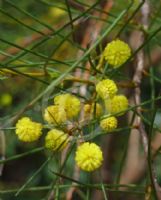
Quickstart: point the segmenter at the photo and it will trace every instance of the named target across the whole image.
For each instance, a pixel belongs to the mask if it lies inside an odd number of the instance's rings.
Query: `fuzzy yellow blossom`
[[[50,18],[51,17],[54,19],[59,19],[64,16],[66,15],[66,11],[62,9],[55,7],[51,7],[49,11]]]
[[[77,148],[75,158],[76,163],[82,170],[90,172],[96,170],[98,168],[102,165],[103,157],[102,152],[99,146],[94,143],[92,143],[86,142],[82,144]]]
[[[114,67],[118,67],[122,65],[122,64],[126,62],[131,55],[131,50],[128,45],[124,42],[118,39],[113,41],[109,43],[108,43],[104,51],[104,57],[107,62]]]
[[[60,107],[64,108],[64,109],[66,113],[67,119],[72,119],[72,118],[77,116],[79,114],[81,106],[80,101],[78,98],[73,95],[66,93],[67,94],[62,94],[57,96],[54,98],[54,102],[55,104],[60,106]]]
[[[54,129],[50,130],[47,134],[45,138],[45,146],[46,148],[51,150],[53,151],[57,150],[61,150],[65,148],[69,140],[68,137],[68,135],[62,131],[57,129]]]
[[[12,104],[12,100],[13,100],[11,95],[8,93],[3,93],[0,98],[0,105],[3,106],[8,106]]]
[[[24,142],[32,142],[38,140],[39,138],[42,134],[42,124],[35,122],[33,122],[30,118],[26,117],[24,117],[19,120],[18,121],[16,124],[16,135],[18,136],[19,140],[23,141]]]
[[[65,123],[67,119],[66,117],[66,113],[63,107],[56,105],[51,105],[53,106],[48,106],[45,110],[44,114],[44,118],[48,123],[59,124]]]
[[[114,81],[109,79],[105,79],[103,80],[98,83],[97,83],[96,87],[96,91],[101,98],[103,99],[107,99],[111,98],[116,94],[118,90],[116,85]]]
[[[127,100],[126,96],[122,95],[117,95],[115,96],[111,99],[105,101],[106,108],[108,112],[112,114],[119,113],[118,116],[123,115],[128,107],[128,98]]]
[[[117,128],[117,123],[118,125],[117,119],[114,117],[108,117],[100,121],[100,127],[104,130],[108,132],[112,131]]]
[[[100,117],[101,113],[102,115],[103,109],[102,111],[102,106],[98,103],[94,104],[96,103],[91,103],[93,104],[86,104],[84,105],[84,109],[85,117],[90,117],[90,118],[94,116],[95,115],[97,116],[95,117]]]

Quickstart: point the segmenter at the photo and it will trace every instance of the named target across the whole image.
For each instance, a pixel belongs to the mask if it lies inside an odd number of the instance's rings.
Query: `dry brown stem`
[[[5,159],[6,144],[5,139],[5,134],[3,130],[0,130],[0,161],[1,159]],[[1,177],[4,165],[2,164],[0,164],[0,175]],[[3,127],[1,126],[0,126],[1,129]]]
[[[140,163],[140,156],[139,152],[140,142],[140,137],[141,137],[144,150],[145,154],[144,161],[144,163],[147,156],[148,150],[148,140],[144,127],[143,123],[139,115],[136,115],[133,124],[134,127],[138,127],[138,130],[134,129],[132,129],[129,140],[129,144],[127,154],[126,162],[123,171],[121,175],[120,183],[123,184],[131,183],[132,179],[133,181],[135,176],[136,178],[138,174],[142,173],[143,172],[138,173],[138,163]],[[140,105],[141,101],[141,87],[140,89],[142,77],[142,72],[144,68],[144,53],[142,49],[137,55],[136,58],[136,69],[134,73],[133,80],[136,86],[132,95],[131,99],[131,103],[136,105]],[[131,38],[131,42],[134,48],[138,48],[144,41],[144,35],[142,32],[136,31],[135,30],[135,34],[133,33]],[[145,12],[144,9],[147,9],[147,6],[143,5],[142,12],[142,25],[146,27],[147,27],[148,19],[149,12]],[[141,114],[141,111],[140,107],[137,107],[137,112]],[[144,3],[147,4],[147,1]],[[133,113],[129,113],[130,115]],[[136,42],[133,41],[138,41]]]
[[[84,36],[81,45],[84,48],[86,48],[92,44],[97,38],[104,24],[101,20],[98,22],[94,21],[96,20],[91,20],[88,22],[88,26],[83,34],[84,34]],[[74,76],[78,78],[83,77],[84,80],[88,80],[88,79],[90,75],[90,64],[88,61],[86,64],[86,68],[87,70],[83,72],[82,71],[81,69],[76,69]],[[103,7],[103,12],[104,10],[107,14],[112,7],[113,3],[113,1],[106,1]],[[71,200],[76,188],[75,187],[71,187],[67,193],[66,198],[67,200]],[[106,19],[107,17],[107,16],[104,12],[100,13],[101,12],[94,11],[93,15],[96,16],[97,16],[101,19]],[[80,87],[80,91],[79,91],[81,95],[86,95],[87,91],[87,87],[88,86],[84,85]],[[75,167],[75,170],[73,178],[76,180],[80,179],[79,178],[79,172],[77,167]],[[77,55],[79,59],[83,54],[83,51],[79,51]],[[74,89],[74,92],[78,92],[76,87],[76,89]],[[83,113],[81,113],[81,118],[83,117]],[[77,86],[80,84],[75,84],[73,85]]]
[[[120,182],[121,184],[125,184],[137,182],[141,178],[143,177],[145,173],[147,168],[148,148],[148,139],[147,134],[145,130],[144,125],[140,116],[140,115],[136,115],[134,121],[133,125],[134,127],[138,127],[138,130],[134,129],[131,132],[129,142],[129,148],[128,148],[126,161],[124,169],[122,173]],[[137,54],[136,59],[136,69],[133,78],[134,84],[135,82],[136,87],[134,90],[133,98],[133,102],[135,102],[135,105],[140,105],[141,101],[141,83],[143,76],[143,72],[145,68],[145,60],[144,51],[143,49]],[[148,20],[150,11],[149,4],[148,0],[146,0],[141,10],[142,18],[142,26],[143,24],[145,31],[148,27]],[[144,33],[142,32],[135,31],[135,35],[134,40],[138,42],[135,43],[135,48],[137,48],[142,44],[144,43]],[[154,185],[155,189],[157,192],[158,199],[161,199],[160,186],[159,188],[155,174],[154,166],[152,164],[152,172]],[[153,139],[152,145],[153,149],[152,154],[155,155],[156,151],[160,145],[160,142],[156,144]],[[141,136],[142,143],[144,150],[144,156],[140,155],[139,151],[140,145],[140,138]],[[137,113],[140,114],[142,112],[140,108],[141,107],[137,107]],[[155,147],[153,146],[158,145]]]

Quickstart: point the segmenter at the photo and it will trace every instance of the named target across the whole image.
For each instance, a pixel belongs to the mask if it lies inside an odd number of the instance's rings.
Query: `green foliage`
[[[153,143],[157,134],[161,132],[160,123],[160,85],[161,67],[160,63],[161,29],[160,23],[161,15],[161,2],[154,0],[148,0],[150,11],[148,18],[148,29],[142,23],[142,16],[141,11],[144,2],[120,0],[114,2],[105,9],[109,1],[83,0],[70,1],[66,0],[43,0],[33,1],[4,0],[0,2],[0,92],[0,157],[0,173],[3,166],[2,176],[0,182],[0,199],[8,200],[45,199],[65,199],[70,189],[74,185],[76,189],[73,193],[73,199],[92,199],[94,194],[101,193],[103,199],[142,199],[157,199],[157,193],[153,174],[155,170],[157,182],[161,185],[160,158],[160,145],[153,156]],[[45,108],[53,103],[53,99],[57,94],[69,92],[78,97],[83,105],[87,103],[100,103],[104,105],[102,101],[95,92],[95,83],[100,80],[109,78],[115,80],[119,88],[119,93],[124,94],[131,100],[135,95],[137,85],[133,78],[138,64],[138,55],[142,51],[144,55],[145,67],[141,73],[139,87],[141,90],[140,103],[132,102],[127,110],[128,114],[118,117],[119,127],[113,132],[107,134],[98,128],[100,120],[96,116],[96,109],[90,121],[84,120],[83,126],[78,118],[72,123],[82,129],[75,133],[70,133],[73,137],[68,151],[64,153],[47,151],[44,147],[44,139],[50,127],[43,119],[43,113]],[[83,140],[95,142],[102,147],[104,155],[104,164],[102,168],[92,173],[75,171],[75,152],[81,136]],[[145,174],[135,181],[123,184],[120,182],[130,150],[129,143],[130,133],[134,130],[139,131],[142,139],[138,147],[139,157],[147,160],[148,167],[144,169]],[[107,64],[105,60],[101,60],[106,43],[117,38],[125,41],[132,47],[132,55],[122,66],[116,69]],[[23,116],[27,116],[43,124],[43,134],[39,141],[27,144],[19,141],[15,134],[15,123]],[[147,135],[147,155],[144,154],[143,132],[134,122],[134,117],[140,117]],[[81,94],[82,86],[86,86],[86,94]],[[142,42],[138,41],[138,32],[142,34]],[[79,78],[76,74],[79,68],[81,74]],[[5,148],[1,149],[5,140]],[[92,33],[97,34],[95,39]],[[110,115],[106,114],[101,119]],[[78,178],[73,173],[78,173]],[[51,197],[53,191],[55,196]],[[105,170],[105,175],[101,170]]]

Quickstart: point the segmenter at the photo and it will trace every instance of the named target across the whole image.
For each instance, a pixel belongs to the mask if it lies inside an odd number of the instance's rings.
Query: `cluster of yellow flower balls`
[[[114,81],[109,79],[105,79],[101,81],[96,85],[96,89],[97,93],[103,100],[104,101],[107,112],[111,115],[116,115],[114,116],[112,116],[106,117],[102,120],[100,121],[100,125],[102,129],[108,132],[109,132],[117,128],[117,124],[118,124],[116,116],[119,116],[124,114],[128,107],[128,101],[125,95],[117,95],[117,91],[118,91],[117,87]]]
[[[46,121],[55,127],[48,132],[45,138],[45,146],[46,148],[54,151],[58,150],[62,150],[66,147],[70,140],[69,134],[64,132],[60,127],[70,121],[74,120],[79,115],[81,108],[81,103],[79,99],[75,96],[68,93],[57,95],[54,99],[53,105],[48,106],[45,110],[43,116],[45,121]],[[106,110],[109,115],[108,118],[106,115],[100,122],[100,126],[104,131],[108,132],[112,131],[117,128],[117,124],[118,124],[116,116],[124,114],[128,107],[128,102],[127,98],[123,95],[117,95],[118,89],[114,81],[109,79],[105,79],[100,81],[96,85],[96,91],[98,96],[103,100]],[[85,142],[78,146],[76,151],[75,158],[76,163],[81,169],[89,172],[94,170],[100,167],[102,163],[103,159],[102,151],[100,147],[94,143]],[[32,121],[29,117],[24,117],[17,121],[16,128],[16,134],[20,140],[26,142],[30,142],[38,140],[42,134],[43,125],[39,123]],[[108,44],[104,51],[104,57],[110,65],[117,67],[123,64],[130,56],[130,49],[127,44],[119,40],[117,40]],[[84,104],[84,113],[85,119],[91,119],[95,115],[97,118],[102,116],[103,112],[102,106],[98,103]]]

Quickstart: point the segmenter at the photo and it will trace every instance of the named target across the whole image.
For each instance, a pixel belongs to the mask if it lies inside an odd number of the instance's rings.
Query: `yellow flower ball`
[[[11,95],[9,93],[5,93],[1,95],[0,100],[0,105],[3,106],[8,106],[12,104],[12,100],[13,100]]]
[[[96,91],[101,98],[103,99],[107,99],[111,98],[116,94],[118,90],[116,85],[114,81],[109,79],[105,79],[101,81],[96,85]]]
[[[102,106],[98,103],[94,104],[96,103],[91,103],[93,104],[86,104],[84,105],[84,109],[85,117],[87,117],[91,118],[95,115],[97,116],[95,117],[100,117],[103,111],[102,108]]]
[[[56,124],[61,124],[66,122],[67,118],[66,113],[63,107],[56,105],[51,105],[53,106],[48,106],[45,110],[44,114],[44,118],[47,122],[53,124],[51,123],[58,125]]]
[[[49,149],[53,151],[58,150],[63,150],[66,146],[68,144],[69,138],[68,140],[68,135],[63,132],[63,131],[55,129],[51,129],[53,130],[50,130],[47,134],[45,138],[45,146],[48,150]]]
[[[100,121],[100,127],[104,130],[108,132],[112,131],[117,128],[118,121],[117,120],[115,117],[108,117]]]
[[[58,19],[56,18],[60,19],[60,17],[62,17],[66,15],[66,11],[62,9],[55,7],[51,7],[49,11],[49,15],[52,17]]]
[[[102,152],[99,146],[94,143],[93,143],[86,142],[82,144],[77,148],[75,158],[76,163],[82,170],[90,172],[95,170],[99,168],[102,164],[103,160],[103,157]]]
[[[107,45],[104,51],[104,57],[107,62],[114,67],[118,67],[122,65],[122,64],[126,62],[131,55],[131,51],[130,47],[126,43],[118,39],[113,41],[108,44]]]
[[[55,104],[60,106],[60,107],[64,108],[64,109],[66,113],[66,115],[68,119],[72,119],[74,117],[78,116],[79,113],[81,108],[81,104],[79,99],[73,95],[66,93],[68,94],[63,94],[59,95],[54,98],[54,102]]]
[[[109,113],[114,114],[119,113],[118,116],[120,116],[124,114],[128,107],[128,98],[127,100],[126,96],[122,95],[117,95],[115,96],[111,99],[106,100],[105,103],[106,108]]]
[[[38,140],[39,138],[42,134],[42,128],[43,128],[42,124],[35,122],[33,122],[30,118],[26,117],[24,117],[19,120],[18,121],[16,124],[16,133],[19,139],[20,140],[24,142],[32,142]]]

